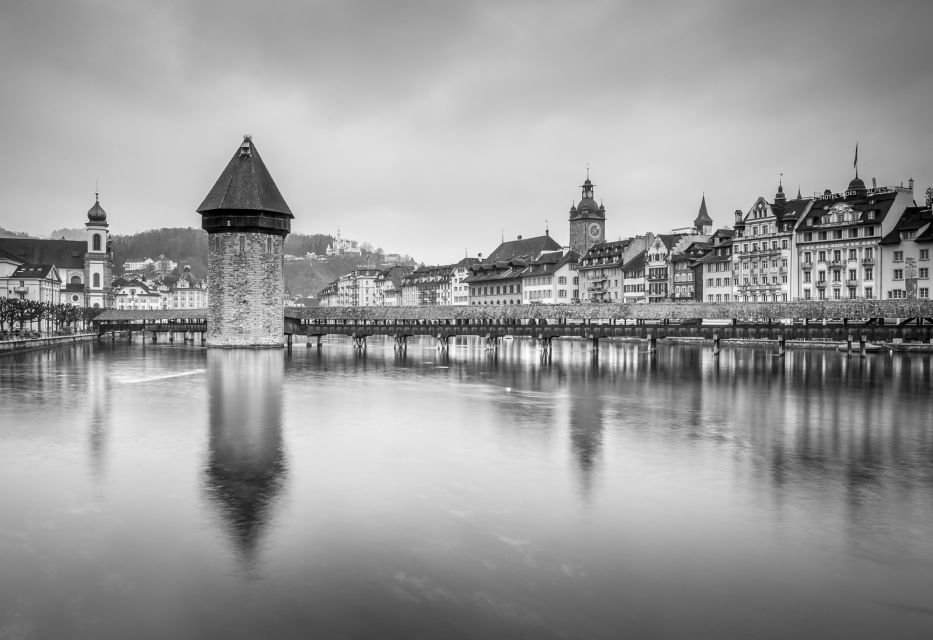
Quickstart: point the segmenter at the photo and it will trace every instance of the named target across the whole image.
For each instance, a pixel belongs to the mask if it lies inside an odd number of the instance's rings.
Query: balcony
[[[28,293],[30,287],[26,286],[17,286],[15,287],[14,287],[13,291],[18,294],[24,294]]]
[[[858,280],[856,279],[850,279],[845,281],[845,283],[847,287],[854,287],[858,286]]]
[[[861,264],[864,266],[873,266],[875,262],[873,258],[866,258],[862,259]]]
[[[819,281],[815,283],[817,288],[824,288],[826,287],[828,283],[825,281]]]
[[[802,268],[806,270],[809,270],[813,268],[813,263],[809,261],[802,263]]]
[[[840,267],[843,266],[843,261],[840,259],[834,259],[829,262],[830,266],[836,267]]]

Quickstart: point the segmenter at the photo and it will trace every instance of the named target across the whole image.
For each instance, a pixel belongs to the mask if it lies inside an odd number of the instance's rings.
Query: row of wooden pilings
[[[535,340],[542,355],[550,357],[552,349],[552,338],[539,334]],[[367,335],[352,333],[353,349],[363,352],[367,346]],[[435,337],[436,347],[439,351],[448,352],[450,337],[439,333]],[[859,357],[865,357],[868,351],[868,336],[862,333],[857,341]],[[499,346],[500,338],[487,333],[484,337],[486,349],[497,351]],[[407,351],[407,335],[395,335],[394,340],[394,351]],[[649,331],[646,341],[648,347],[646,353],[653,354],[657,352],[657,336]],[[590,342],[592,357],[598,357],[599,349],[599,338],[591,334],[586,339]],[[721,338],[718,332],[714,332],[712,342],[713,355],[719,357],[721,350]],[[786,355],[786,338],[780,334],[777,341],[777,356],[782,357]],[[846,341],[846,355],[851,357],[856,340],[853,335],[849,334]],[[323,335],[308,335],[306,344],[308,348],[312,347],[312,338],[316,339],[316,348],[321,349]],[[293,342],[293,334],[287,334],[287,347],[291,349]],[[155,332],[153,332],[153,342],[155,342]],[[184,342],[188,342],[187,333]],[[202,332],[202,344],[204,339]]]
[[[132,342],[134,333],[139,333],[143,334],[143,341],[145,344],[146,338],[145,333],[152,333],[150,340],[152,344],[156,344],[158,340],[157,337],[159,333],[163,333],[168,334],[168,343],[174,343],[176,334],[181,334],[184,343],[195,343],[196,339],[195,334],[200,333],[200,340],[201,344],[206,344],[206,332],[185,331],[157,331],[141,330],[137,332],[130,330],[126,330],[127,342]],[[115,342],[117,333],[124,333],[124,331],[110,331],[109,333],[111,342]],[[103,340],[107,332],[98,335],[98,340]]]

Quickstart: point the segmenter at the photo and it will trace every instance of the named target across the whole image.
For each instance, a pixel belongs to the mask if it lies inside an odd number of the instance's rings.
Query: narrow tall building
[[[106,213],[99,203],[99,194],[95,194],[95,203],[89,210],[87,216],[89,220],[85,223],[87,243],[85,257],[85,287],[86,295],[85,306],[95,308],[111,308],[115,305],[111,286],[112,276],[112,254],[110,246],[107,218]]]
[[[606,211],[604,206],[595,202],[594,195],[594,185],[588,176],[581,188],[581,199],[578,205],[572,205],[569,214],[570,249],[583,257],[592,246],[605,241],[605,227]]]
[[[278,347],[284,344],[284,244],[293,216],[248,135],[243,141],[207,196],[197,210],[202,216],[202,227],[209,235],[208,284],[208,317],[207,346],[212,347]]]

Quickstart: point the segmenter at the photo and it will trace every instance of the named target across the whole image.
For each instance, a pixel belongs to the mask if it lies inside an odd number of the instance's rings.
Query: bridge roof
[[[112,322],[129,321],[181,320],[186,319],[196,320],[207,319],[209,310],[204,309],[178,309],[156,310],[132,310],[108,309],[101,313],[95,320]]]
[[[737,319],[741,320],[816,319],[836,319],[847,318],[860,321],[871,318],[906,318],[933,317],[933,300],[867,300],[853,301],[842,300],[838,301],[805,301],[782,303],[709,303],[701,302],[630,304],[615,303],[550,305],[492,305],[397,307],[333,307],[287,308],[285,312],[286,319],[339,320],[374,320],[381,321],[410,320],[421,321],[469,319],[542,319],[561,318],[585,320],[610,319]]]

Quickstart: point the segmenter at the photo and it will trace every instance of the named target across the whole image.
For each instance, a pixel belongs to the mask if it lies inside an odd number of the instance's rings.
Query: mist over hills
[[[379,266],[379,260],[368,243],[362,243],[363,250],[360,254],[333,256],[323,260],[309,260],[303,259],[309,252],[321,256],[325,254],[328,246],[335,242],[332,235],[291,233],[285,239],[285,253],[302,259],[285,261],[284,268],[286,291],[290,296],[314,296],[329,283],[354,269],[366,266]],[[187,227],[154,229],[133,234],[112,236],[114,277],[122,276],[124,263],[129,260],[158,259],[162,256],[177,263],[179,272],[188,264],[195,278],[206,279],[208,251],[207,234],[203,229]],[[86,230],[82,228],[61,228],[49,233],[49,239],[82,240],[86,239]],[[33,237],[26,233],[0,228],[0,237]]]

